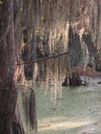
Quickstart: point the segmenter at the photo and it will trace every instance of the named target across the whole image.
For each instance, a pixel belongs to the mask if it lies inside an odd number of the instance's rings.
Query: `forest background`
[[[23,86],[27,88],[23,91],[23,102],[25,110],[27,117],[27,122],[29,121],[31,128],[37,131],[37,118],[36,103],[34,86],[38,82],[40,87],[44,81],[45,83],[45,92],[47,95],[47,89],[49,85],[51,88],[51,97],[55,102],[57,94],[61,98],[62,89],[62,85],[71,86],[86,85],[86,82],[82,82],[81,77],[85,75],[91,77],[100,76],[101,66],[101,10],[100,8],[101,4],[100,0],[48,0],[8,0],[0,1],[0,64],[0,127],[0,132],[3,134],[23,134],[25,133],[22,125],[20,115],[18,101],[18,92],[19,86]],[[26,97],[27,91],[26,89],[30,89],[30,95]],[[30,105],[27,107],[28,101]]]

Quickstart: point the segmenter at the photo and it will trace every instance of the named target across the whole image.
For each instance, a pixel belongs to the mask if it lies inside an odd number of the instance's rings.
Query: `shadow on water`
[[[38,120],[38,134],[101,134],[101,86],[94,86],[90,87],[72,87],[69,89],[66,88],[68,87],[63,87],[62,92],[62,98],[59,100],[57,96],[56,104],[53,104],[55,103],[51,101],[51,93],[50,89],[48,89],[47,94],[47,96],[45,96],[45,89],[43,88],[39,90],[39,89],[40,88],[36,87],[37,102]],[[20,106],[21,114],[23,119],[24,126],[28,134],[34,134],[34,132],[27,131],[24,119],[23,109],[21,103],[20,104]],[[19,91],[19,95],[20,101],[21,102],[21,94]]]

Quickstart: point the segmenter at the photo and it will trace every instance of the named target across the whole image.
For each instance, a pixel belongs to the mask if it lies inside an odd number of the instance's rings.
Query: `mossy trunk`
[[[69,75],[69,79],[67,76],[65,79],[64,84],[63,82],[62,86],[78,86],[82,85],[82,82],[78,73],[74,71],[70,74],[72,75]]]
[[[77,70],[76,70],[72,68],[76,68],[81,60],[82,54],[80,39],[80,37],[78,33],[77,32],[73,32],[72,26],[70,24],[69,28],[69,32],[68,37],[69,38],[68,45],[68,49],[70,49],[69,58],[70,69],[71,73],[67,75],[63,84],[61,85],[66,86],[80,86],[82,83],[80,79],[80,77]]]
[[[16,69],[15,50],[15,46],[14,31],[14,27],[13,10],[13,1],[11,0],[5,0],[1,6],[0,4],[0,12],[1,18],[2,23],[5,23],[4,20],[7,17],[11,20],[9,20],[8,29],[5,34],[5,38],[2,38],[1,42],[0,43],[0,134],[24,134],[24,132],[21,121],[19,109],[18,100],[18,94],[16,86],[16,72],[15,74]],[[2,32],[4,28],[3,26],[1,27],[0,25],[0,29]],[[9,12],[9,16],[7,16],[8,11]]]

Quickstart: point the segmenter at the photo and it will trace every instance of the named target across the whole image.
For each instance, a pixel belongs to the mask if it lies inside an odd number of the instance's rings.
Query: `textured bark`
[[[13,10],[13,1],[11,0],[5,0],[1,6],[0,4],[0,10],[1,12],[2,10],[2,15],[0,11],[0,13],[2,19],[8,17],[10,20],[8,30],[6,34],[5,33],[5,38],[2,39],[0,46],[0,134],[24,134],[24,132],[21,121],[20,116],[19,108],[17,100],[18,100],[18,94],[16,86],[16,76],[15,69],[16,71],[15,58],[15,46],[14,31],[14,27]],[[6,12],[9,12],[9,16],[6,16]],[[0,28],[2,31],[4,27],[2,26]],[[2,22],[4,23],[3,20]],[[5,8],[6,7],[8,8]]]
[[[63,82],[62,86],[78,86],[82,85],[82,82],[78,73],[76,72],[77,73],[73,72],[72,71],[72,75],[71,73],[72,77],[70,76],[69,75],[69,79],[66,77],[64,82]]]
[[[69,35],[68,36],[69,40],[68,45],[68,49],[70,49],[71,50],[69,54],[70,62],[70,67],[72,68],[78,65],[78,64],[81,60],[82,53],[80,39],[79,35],[76,31],[74,34],[72,27],[70,25],[69,27]]]
[[[25,24],[24,24],[27,28],[23,30],[23,35],[24,35],[23,39],[25,44],[24,50],[21,52],[23,52],[22,55],[23,61],[26,62],[37,60],[36,43],[36,30],[37,24],[36,26],[37,19],[37,15],[36,17],[37,13],[37,2],[36,0],[32,2],[33,12],[34,13],[32,13],[34,17],[33,24],[33,33],[31,34],[33,34],[30,45],[29,43],[29,39],[30,41],[29,37],[31,38],[29,34],[30,33],[30,29],[29,29],[28,25],[26,26],[27,23],[25,21]],[[24,65],[24,73],[27,80],[31,80],[33,78],[33,74],[35,66],[35,63],[31,63],[31,64]]]
[[[101,7],[100,9],[101,5],[101,1],[99,0],[97,1],[98,11],[98,43],[97,41],[98,46],[97,46],[100,50],[101,48],[101,44],[100,46],[101,42]]]
[[[69,57],[70,67],[71,69],[77,66],[79,65],[77,64],[81,61],[82,53],[81,47],[80,38],[79,34],[76,32],[74,33],[72,28],[70,24],[69,28],[69,32],[68,36],[69,40],[68,43],[68,47],[70,50]],[[71,75],[70,73],[68,77],[70,78],[67,78],[66,76],[64,83],[61,85],[66,86],[68,86],[68,82],[70,86],[78,86],[82,84],[80,78],[80,77],[77,70],[75,73],[74,69],[72,73],[71,71]]]
[[[25,44],[24,49],[22,52],[22,57],[24,62],[27,62],[37,60],[36,44],[36,25],[34,22],[33,27],[33,36],[32,37],[31,48],[30,45]],[[24,73],[27,80],[29,80],[33,78],[33,74],[35,65],[35,63],[31,63],[31,64],[24,65]],[[28,38],[25,34],[25,30],[24,32],[23,30],[25,38],[24,39],[24,43],[27,43],[28,42]],[[26,30],[26,34],[28,34],[27,28]]]

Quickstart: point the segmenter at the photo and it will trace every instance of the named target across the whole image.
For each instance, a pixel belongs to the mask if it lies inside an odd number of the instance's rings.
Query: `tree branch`
[[[31,61],[20,63],[16,64],[19,66],[19,65],[23,65],[33,63],[40,62],[54,58],[64,55],[69,53],[71,51],[67,51],[67,52],[61,54],[55,55],[41,59],[39,60]]]

